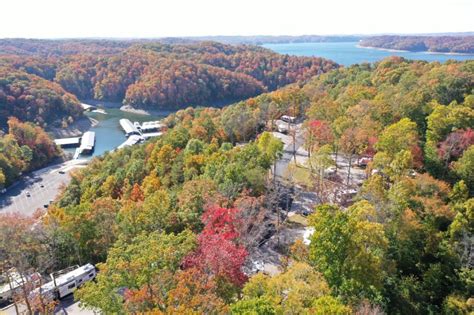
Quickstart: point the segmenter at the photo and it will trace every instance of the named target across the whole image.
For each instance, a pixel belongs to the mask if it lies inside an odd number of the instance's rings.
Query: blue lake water
[[[442,62],[451,59],[461,60],[474,59],[474,55],[454,55],[425,53],[399,52],[386,51],[374,49],[361,48],[357,47],[357,42],[344,42],[340,43],[302,43],[280,44],[265,44],[263,46],[282,54],[287,54],[301,56],[318,56],[330,59],[340,64],[347,66],[355,63],[372,62],[394,55],[412,59],[420,59],[430,61],[438,61]],[[97,113],[87,113],[87,115],[99,121],[97,125],[90,129],[96,133],[96,144],[93,156],[100,155],[115,148],[126,140],[124,133],[119,124],[120,118],[129,118],[132,122],[136,121],[140,122],[160,119],[168,115],[171,112],[156,112],[149,116],[127,113],[119,110],[120,104],[115,104],[96,102],[90,102],[104,109],[108,115]],[[224,104],[202,104],[205,106],[223,106]],[[74,149],[67,151],[74,152]]]
[[[409,52],[389,51],[377,49],[365,48],[357,47],[358,42],[338,42],[334,43],[299,43],[277,44],[263,44],[262,46],[279,53],[300,56],[316,56],[330,59],[342,65],[347,66],[358,63],[369,62],[374,62],[390,56],[400,56],[409,59],[444,62],[450,59],[461,60],[465,60],[474,59],[474,55],[452,55],[435,53],[419,52]]]
[[[90,112],[85,113],[85,115],[98,121],[97,125],[91,127],[90,131],[95,132],[96,139],[94,150],[92,155],[81,155],[80,158],[89,158],[95,156],[101,155],[107,151],[111,151],[127,140],[124,132],[119,123],[120,118],[126,118],[133,122],[139,122],[159,120],[167,116],[171,112],[154,112],[150,115],[142,115],[125,112],[119,109],[120,105],[119,103],[114,106],[102,104],[99,102],[93,102],[98,106],[106,111],[107,114],[105,114]],[[73,154],[75,150],[74,148],[70,149],[65,149],[65,151]]]

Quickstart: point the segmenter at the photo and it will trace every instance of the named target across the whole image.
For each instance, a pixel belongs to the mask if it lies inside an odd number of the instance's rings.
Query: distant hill
[[[44,127],[54,124],[71,122],[82,116],[82,108],[76,96],[66,92],[59,84],[49,81],[34,74],[9,66],[0,66],[0,127],[4,128],[9,117],[16,117],[24,121],[33,122],[38,125]]]
[[[474,54],[474,36],[409,36],[387,35],[382,36],[377,36],[365,38],[360,42],[360,45],[366,47],[373,47],[387,49],[404,50],[416,52],[421,51],[448,53],[465,53]]]
[[[320,42],[352,42],[361,40],[364,37],[356,35],[333,35],[329,36],[315,35],[287,36],[284,35],[280,36],[263,36],[214,36],[194,37],[190,37],[187,39],[194,40],[207,40],[220,42],[230,44],[251,44],[256,45],[278,43],[297,43]]]
[[[132,39],[128,40],[97,39],[51,40],[9,39],[0,40],[0,66],[20,71],[24,75],[34,75],[46,80],[41,81],[42,86],[46,82],[61,96],[68,92],[80,99],[92,99],[104,101],[122,102],[139,107],[166,109],[175,109],[187,106],[208,104],[223,101],[244,99],[297,82],[304,82],[314,76],[339,67],[336,63],[322,58],[281,55],[263,47],[247,45],[231,45],[215,42],[196,41],[182,38],[167,38],[159,40]],[[35,95],[28,95],[28,107],[22,106],[23,98],[11,100],[6,97],[16,91],[9,91],[12,70],[0,72],[0,110],[4,107],[14,112],[21,111],[20,119],[42,123],[46,117],[39,121],[35,110],[46,105],[35,103]],[[7,115],[0,111],[0,118],[6,119]],[[50,95],[45,91],[40,96]],[[60,87],[62,92],[57,92]],[[57,106],[63,107],[62,103]]]

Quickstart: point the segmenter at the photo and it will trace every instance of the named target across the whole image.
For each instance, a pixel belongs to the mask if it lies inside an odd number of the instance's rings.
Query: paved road
[[[69,183],[70,179],[69,172],[77,167],[82,167],[89,161],[85,160],[73,160],[44,168],[26,175],[9,188],[6,193],[0,195],[0,213],[14,212],[18,212],[25,215],[31,215],[36,209],[40,208],[44,209],[44,205],[55,199],[61,187]],[[26,192],[30,192],[30,197],[27,196]]]
[[[65,297],[59,301],[59,305],[55,308],[54,314],[58,314],[63,315],[67,314],[70,315],[88,315],[99,314],[99,312],[94,313],[93,311],[89,310],[84,310],[79,307],[79,302],[75,302],[72,294]],[[16,315],[16,311],[14,305],[12,304],[7,307],[0,309],[0,315]],[[27,314],[27,307],[21,304],[18,306],[20,314]]]
[[[25,215],[29,215],[39,208],[44,208],[43,205],[48,204],[50,200],[54,200],[62,186],[67,184],[71,180],[69,173],[74,169],[85,166],[90,161],[86,160],[74,160],[52,165],[26,175],[12,186],[8,190],[5,194],[0,195],[0,213],[15,212],[15,211]],[[95,312],[79,309],[79,302],[74,302],[73,294],[62,299],[55,311],[55,314],[76,314],[80,315],[91,314]],[[15,307],[11,305],[3,309],[0,309],[0,314],[16,314]],[[31,197],[26,196],[27,191],[31,193]],[[20,310],[25,310],[20,307]]]
[[[277,137],[277,138],[281,139],[284,144],[284,149],[283,153],[282,158],[277,161],[276,166],[276,173],[277,177],[285,177],[288,167],[289,163],[293,160],[293,150],[295,149],[297,154],[307,154],[302,147],[304,143],[304,139],[303,135],[302,124],[298,124],[294,125],[292,123],[291,128],[296,128],[295,146],[293,144],[293,140],[291,136],[287,135],[277,132],[272,132],[273,136]]]

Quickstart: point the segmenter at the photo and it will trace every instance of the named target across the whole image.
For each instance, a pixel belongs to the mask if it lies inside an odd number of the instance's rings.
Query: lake
[[[444,62],[450,59],[461,60],[465,60],[474,59],[474,55],[452,55],[436,53],[420,52],[412,52],[390,51],[377,49],[357,47],[358,42],[337,42],[333,43],[299,43],[277,44],[263,44],[262,46],[281,54],[286,54],[300,56],[315,56],[327,58],[345,66],[347,66],[358,63],[369,62],[374,62],[390,56],[400,56],[409,59]]]
[[[119,123],[120,118],[126,118],[133,122],[137,121],[141,123],[147,121],[153,121],[162,119],[171,113],[170,111],[154,112],[149,115],[143,115],[126,112],[120,110],[120,104],[112,105],[110,103],[106,104],[99,102],[93,102],[97,106],[105,110],[107,114],[103,114],[94,112],[86,112],[85,115],[99,121],[96,126],[91,127],[90,131],[96,132],[96,141],[94,151],[92,155],[81,155],[80,158],[92,158],[90,157],[101,155],[107,151],[111,151],[127,140],[124,132]],[[73,154],[76,149],[63,149],[65,151]],[[86,102],[91,104],[92,102]]]
[[[397,52],[357,47],[357,42],[340,42],[338,43],[302,43],[280,44],[265,44],[261,46],[274,50],[278,53],[301,56],[319,56],[333,60],[340,64],[347,66],[356,63],[377,61],[386,57],[396,55],[411,59],[418,59],[430,61],[438,61],[442,62],[450,59],[463,60],[474,59],[474,55],[458,55],[436,54],[420,52]],[[86,113],[86,115],[99,121],[100,123],[90,129],[96,133],[96,145],[92,156],[97,156],[114,149],[126,140],[125,135],[119,124],[120,118],[127,118],[134,122],[136,121],[141,122],[161,119],[167,116],[171,111],[154,112],[151,116],[139,115],[121,111],[119,110],[120,104],[116,104],[96,102],[85,102],[96,105],[106,110],[107,115],[96,113]],[[222,102],[222,104],[209,104],[206,106],[223,106],[231,102]],[[73,153],[75,149],[66,151]],[[87,156],[81,156],[81,158],[87,158]]]

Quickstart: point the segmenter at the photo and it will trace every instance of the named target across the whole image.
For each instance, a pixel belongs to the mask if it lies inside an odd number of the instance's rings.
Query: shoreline
[[[355,46],[358,48],[368,49],[372,49],[390,52],[394,52],[413,53],[420,53],[436,55],[443,55],[464,56],[473,56],[474,59],[474,53],[467,53],[447,52],[426,51],[417,51],[401,50],[384,48],[371,46],[361,46],[359,43]]]
[[[91,128],[97,125],[99,121],[95,119],[90,117],[84,116],[76,121],[66,128],[60,128],[56,127],[46,131],[50,134],[55,138],[61,138],[76,137],[80,136]]]
[[[359,44],[356,45],[357,48],[368,49],[372,49],[384,51],[391,52],[412,52],[407,50],[402,50],[392,49],[384,48],[369,46],[362,46]]]
[[[141,115],[148,116],[152,115],[151,114],[150,112],[143,109],[139,109],[135,108],[130,105],[124,105],[120,107],[120,110],[124,112]]]

